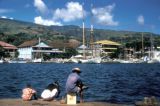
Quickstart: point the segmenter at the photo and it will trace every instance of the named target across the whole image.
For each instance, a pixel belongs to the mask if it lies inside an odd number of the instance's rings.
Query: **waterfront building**
[[[97,41],[93,44],[95,44],[95,54],[98,55],[102,55],[102,54],[106,56],[108,56],[108,55],[113,53],[122,45],[119,43],[108,40],[99,40],[101,41]]]
[[[9,53],[11,57],[15,57],[15,54],[17,50],[17,47],[15,46],[2,41],[0,41],[0,47],[2,47],[3,48],[5,53]]]
[[[43,55],[44,54],[58,53],[62,53],[64,52],[56,48],[52,48],[54,47],[48,45],[44,42],[39,40],[40,41],[36,40],[29,40],[31,41],[27,41],[18,46],[19,57],[17,58],[21,58],[27,60],[32,60],[38,58],[44,58],[42,57]]]

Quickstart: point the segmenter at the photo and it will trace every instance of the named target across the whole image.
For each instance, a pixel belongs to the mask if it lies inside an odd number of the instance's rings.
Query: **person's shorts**
[[[70,92],[75,93],[80,93],[80,90],[82,90],[78,87],[76,87]]]

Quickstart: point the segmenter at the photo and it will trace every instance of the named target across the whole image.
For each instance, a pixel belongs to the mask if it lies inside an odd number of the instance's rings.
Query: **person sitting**
[[[33,100],[37,100],[36,91],[36,90],[32,88],[30,84],[28,84],[27,83],[26,88],[25,87],[22,91],[22,99],[25,101]]]
[[[75,93],[80,95],[80,102],[83,102],[83,93],[82,95],[83,88],[83,84],[79,75],[81,72],[79,68],[75,68],[71,70],[73,71],[72,72],[68,77],[66,84],[66,92],[67,94],[71,93]]]
[[[59,84],[56,80],[56,82],[49,84],[44,90],[41,95],[41,98],[46,101],[50,101],[59,96],[60,93]]]

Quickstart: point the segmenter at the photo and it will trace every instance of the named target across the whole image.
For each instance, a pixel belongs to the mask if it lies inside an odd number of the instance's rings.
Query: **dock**
[[[104,102],[90,102],[78,103],[75,105],[73,105],[61,104],[60,101],[56,100],[58,101],[55,100],[51,101],[44,101],[40,99],[39,100],[25,101],[21,100],[23,99],[0,99],[0,106],[135,106],[133,105],[117,104],[108,103]]]

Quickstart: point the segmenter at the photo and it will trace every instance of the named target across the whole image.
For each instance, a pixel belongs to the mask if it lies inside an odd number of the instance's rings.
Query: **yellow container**
[[[71,105],[75,105],[77,102],[76,93],[70,93],[68,94],[67,95],[67,104]]]

